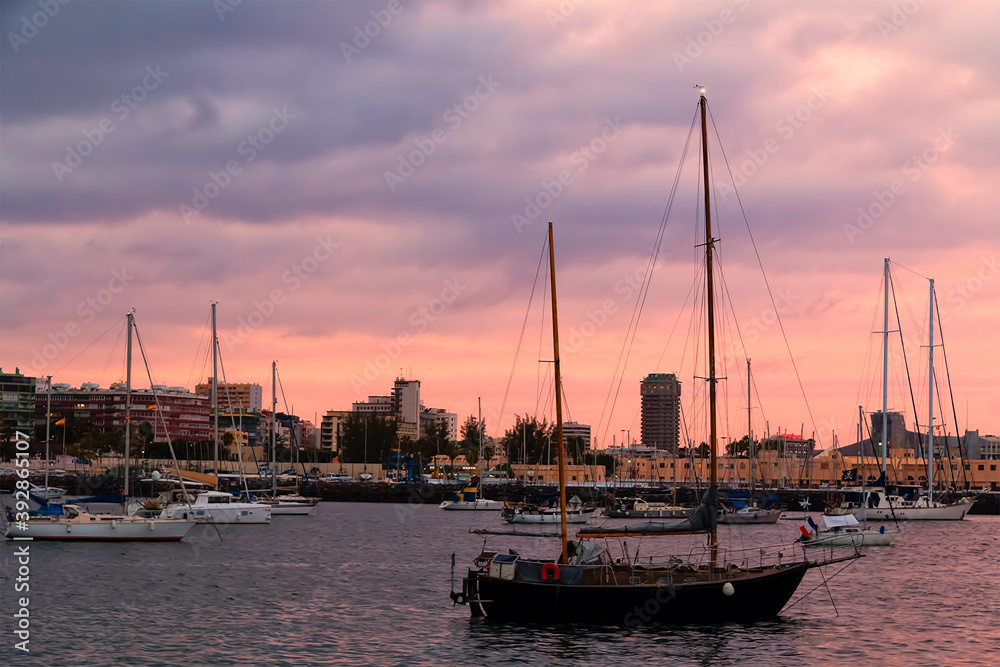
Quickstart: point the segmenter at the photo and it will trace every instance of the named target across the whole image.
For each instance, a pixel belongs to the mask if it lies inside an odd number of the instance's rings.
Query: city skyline
[[[753,359],[755,429],[816,432],[822,446],[853,441],[858,409],[882,409],[876,382],[882,259],[893,258],[907,302],[902,314],[918,402],[913,406],[895,367],[889,408],[925,424],[926,279],[936,279],[956,410],[944,409],[949,432],[1000,433],[1000,353],[995,342],[1000,325],[997,39],[995,3],[759,6],[743,1],[690,5],[584,3],[220,3],[69,3],[35,27],[36,2],[0,2],[5,39],[0,82],[0,263],[1,367],[76,385],[123,380],[117,321],[133,307],[156,383],[193,388],[212,374],[204,364],[209,303],[216,300],[226,380],[262,384],[269,405],[270,363],[276,358],[290,410],[308,420],[389,391],[396,376],[421,380],[424,403],[475,416],[480,396],[489,435],[501,435],[519,413],[552,415],[542,372],[552,353],[536,304],[508,393],[507,386],[548,219],[554,221],[563,374],[571,420],[591,424],[594,442],[606,447],[623,430],[639,433],[639,380],[651,373],[675,373],[684,386],[683,410],[702,384],[683,335],[691,316],[685,297],[695,280],[693,214],[667,227],[613,416],[608,416],[618,360],[697,101],[693,84],[703,84],[755,243],[748,238],[714,144],[725,282],[744,345],[731,330],[719,351],[729,359],[722,436],[739,438],[746,432],[745,357]],[[678,193],[678,207],[694,210],[697,192]],[[136,350],[132,381],[148,385]],[[770,297],[757,266],[758,252],[771,289]]]

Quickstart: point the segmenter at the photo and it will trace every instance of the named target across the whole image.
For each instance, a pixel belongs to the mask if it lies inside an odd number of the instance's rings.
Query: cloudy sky
[[[916,403],[911,403],[894,354],[891,406],[926,421],[927,277],[936,279],[955,406],[943,419],[948,426],[1000,433],[1000,163],[1000,5],[994,2],[603,2],[599,0],[515,2],[35,2],[0,3],[4,41],[0,61],[1,366],[68,383],[117,381],[123,374],[119,319],[132,307],[158,384],[193,386],[207,376],[204,336],[211,302],[216,300],[226,378],[269,384],[270,361],[276,358],[289,405],[306,418],[388,390],[397,375],[421,379],[423,402],[468,416],[481,398],[490,431],[519,414],[545,412],[544,360],[551,359],[539,285],[527,310],[548,220],[555,224],[564,381],[572,419],[592,424],[599,443],[638,432],[638,382],[650,371],[680,374],[693,438],[701,431],[704,345],[690,336],[704,319],[690,303],[699,300],[697,158],[685,162],[624,374],[615,370],[696,110],[699,84],[705,86],[713,122],[710,141],[725,293],[722,345],[727,360],[723,436],[745,434],[745,357],[753,358],[755,428],[851,437],[859,407],[879,407],[877,337],[883,257],[892,257]],[[514,354],[528,314],[517,364]]]

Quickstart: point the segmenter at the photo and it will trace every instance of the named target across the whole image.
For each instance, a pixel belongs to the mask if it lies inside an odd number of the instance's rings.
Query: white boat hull
[[[957,503],[947,505],[907,507],[883,508],[861,508],[854,511],[853,515],[860,521],[878,521],[883,520],[888,521],[897,520],[901,521],[920,520],[962,520],[972,507],[971,503]]]
[[[496,511],[501,510],[504,506],[504,502],[500,501],[483,499],[472,501],[445,501],[440,504],[440,508],[445,510],[460,511]]]
[[[92,515],[84,513],[75,518],[57,517],[45,517],[33,518],[26,522],[9,524],[3,534],[10,539],[27,538],[34,540],[93,541],[180,541],[196,523],[192,520],[167,520],[132,516]]]
[[[265,524],[270,522],[271,507],[266,505],[250,503],[231,503],[214,507],[179,505],[171,505],[161,512],[160,517],[170,519],[186,518],[193,519],[198,523],[233,524]]]
[[[718,520],[719,524],[737,525],[756,524],[772,524],[777,522],[782,513],[780,510],[758,510],[754,511],[746,512],[741,511],[720,513]]]
[[[534,524],[558,524],[562,522],[559,510],[550,510],[542,512],[518,512],[509,517],[504,516],[504,520],[509,523]],[[567,523],[586,523],[589,519],[596,512],[596,508],[592,509],[579,511],[567,511]]]
[[[871,529],[852,532],[834,533],[822,533],[817,537],[803,541],[803,546],[810,547],[824,547],[847,546],[859,547],[874,546],[889,546],[894,543],[899,533],[887,531],[883,532]]]

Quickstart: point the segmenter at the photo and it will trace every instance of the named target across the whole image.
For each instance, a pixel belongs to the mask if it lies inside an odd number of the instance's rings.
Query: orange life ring
[[[550,562],[542,565],[541,570],[541,579],[544,581],[548,581],[550,572],[554,581],[559,581],[560,577],[560,571],[558,565]]]

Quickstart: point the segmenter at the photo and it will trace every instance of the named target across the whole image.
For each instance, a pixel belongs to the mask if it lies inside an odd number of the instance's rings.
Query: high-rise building
[[[263,392],[261,385],[254,383],[231,383],[219,382],[218,387],[218,405],[221,412],[229,413],[231,408],[232,412],[237,413],[241,410],[245,412],[260,412],[262,408]],[[211,397],[212,379],[210,376],[207,383],[195,385],[195,394]]]
[[[679,443],[680,407],[681,385],[675,374],[649,374],[640,384],[641,402],[641,441],[644,446],[667,451],[676,451]]]
[[[563,439],[564,443],[569,442],[571,438],[578,437],[582,439],[582,449],[590,449],[591,445],[591,426],[588,424],[582,424],[575,422],[569,421],[563,423]],[[570,454],[575,456],[575,452],[571,451]]]
[[[14,373],[0,373],[0,417],[3,421],[14,426],[15,430],[19,431],[30,439],[34,436],[36,378],[22,375],[17,367]],[[39,438],[44,439],[44,431]]]
[[[420,438],[420,430],[419,426],[421,409],[420,394],[420,380],[409,380],[399,377],[395,381],[392,393],[392,402],[393,412],[399,421],[398,430],[399,435],[407,434],[415,440]]]

